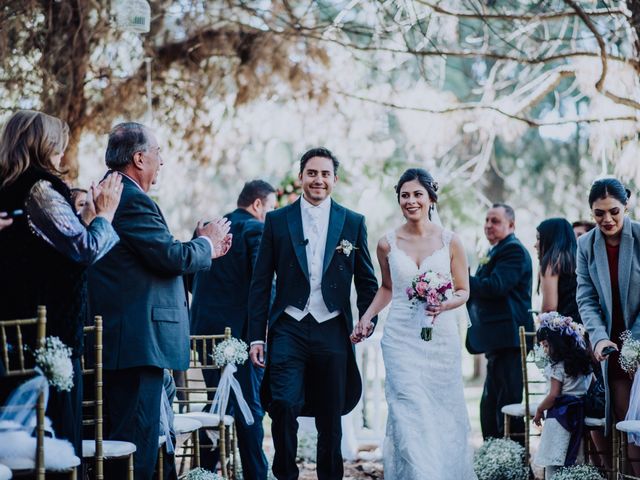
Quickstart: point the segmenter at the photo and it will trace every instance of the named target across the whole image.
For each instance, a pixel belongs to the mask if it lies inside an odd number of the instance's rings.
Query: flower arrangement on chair
[[[36,364],[42,371],[51,386],[55,387],[59,391],[70,391],[73,386],[73,366],[71,360],[71,349],[64,344],[58,337],[46,337],[45,344],[34,351],[34,355]]]
[[[181,477],[185,480],[224,480],[224,478],[218,474],[205,469],[198,467],[189,472],[185,477]]]
[[[524,458],[525,451],[524,447],[510,439],[500,438],[491,438],[484,443],[477,451],[474,456],[474,470],[479,480],[527,480],[529,476],[528,466],[525,465]]]

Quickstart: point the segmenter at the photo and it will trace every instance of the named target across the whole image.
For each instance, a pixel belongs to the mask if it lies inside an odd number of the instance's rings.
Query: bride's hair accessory
[[[586,349],[586,343],[584,339],[585,330],[584,326],[575,322],[569,316],[563,316],[557,312],[547,312],[539,315],[539,324],[538,331],[545,329],[557,332],[561,335],[572,337],[579,346]]]

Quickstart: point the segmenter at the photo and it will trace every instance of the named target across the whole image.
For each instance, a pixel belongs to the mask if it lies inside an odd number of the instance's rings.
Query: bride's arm
[[[372,302],[354,328],[351,338],[354,343],[364,340],[370,334],[373,329],[371,321],[376,315],[389,304],[392,298],[392,285],[388,257],[390,246],[384,237],[378,242],[377,251],[377,255],[381,270],[382,276],[382,282]]]
[[[452,297],[443,302],[441,305],[434,307],[429,307],[429,310],[437,314],[443,311],[454,309],[466,303],[469,297],[469,274],[466,256],[463,245],[459,237],[454,234],[450,242],[451,261],[450,265],[454,289]]]

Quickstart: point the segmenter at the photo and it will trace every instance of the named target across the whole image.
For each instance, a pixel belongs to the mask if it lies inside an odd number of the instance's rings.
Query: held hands
[[[364,340],[372,334],[374,327],[373,323],[368,319],[361,318],[357,323],[350,337],[351,342],[355,344],[360,342]]]
[[[607,359],[608,355],[607,354],[603,355],[603,350],[608,347],[613,347],[618,352],[618,346],[613,342],[609,340],[600,340],[596,345],[594,352],[597,361],[601,362]]]
[[[249,354],[251,361],[255,367],[265,368],[264,357],[264,344],[258,343],[251,346]]]
[[[209,238],[213,246],[213,249],[211,258],[214,259],[225,255],[231,247],[232,237],[229,233],[231,222],[225,218],[218,218],[208,222],[199,221],[196,228],[196,236],[205,236]]]
[[[97,186],[92,182],[90,189],[87,195],[86,202],[80,213],[82,219],[87,225],[91,223],[96,216],[101,216],[111,223],[119,203],[123,189],[122,178],[118,173],[111,173]]]
[[[13,219],[8,217],[8,214],[5,212],[0,212],[0,230],[11,225],[13,223]]]

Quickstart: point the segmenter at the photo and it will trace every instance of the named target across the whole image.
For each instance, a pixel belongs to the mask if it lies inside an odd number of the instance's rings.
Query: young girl
[[[537,338],[547,354],[549,361],[544,373],[549,383],[549,392],[539,405],[533,420],[536,425],[540,426],[546,410],[546,418],[539,447],[534,460],[535,464],[545,467],[545,478],[549,479],[560,467],[574,465],[580,452],[584,418],[583,398],[588,389],[591,378],[592,367],[584,336],[584,327],[572,321],[570,317],[564,317],[556,312],[541,314]]]

